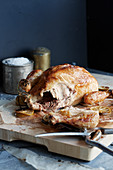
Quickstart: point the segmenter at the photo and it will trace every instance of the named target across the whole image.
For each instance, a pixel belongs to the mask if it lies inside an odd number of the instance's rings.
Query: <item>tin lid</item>
[[[44,47],[40,47],[36,48],[34,51],[33,49],[33,53],[39,54],[43,54],[42,55],[46,53],[50,54],[50,50],[48,48]]]

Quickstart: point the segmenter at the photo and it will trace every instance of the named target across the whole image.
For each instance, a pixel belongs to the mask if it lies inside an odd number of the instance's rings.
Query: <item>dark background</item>
[[[49,48],[51,51],[51,65],[56,65],[56,64],[76,62],[78,65],[82,66],[110,72],[113,72],[112,66],[113,46],[113,1],[111,0],[3,0],[5,1],[0,0],[0,78],[2,75],[2,70],[1,61],[5,58],[10,57],[21,56],[30,57],[31,51],[35,48],[39,46],[43,46]]]
[[[86,0],[3,0],[5,1],[0,0],[0,61],[5,58],[9,57],[18,56],[24,56],[29,57],[31,50],[39,46],[43,46],[49,48],[51,51],[51,65],[55,65],[58,64],[71,62],[73,61],[80,65],[87,66],[87,55],[86,24]]]
[[[86,7],[87,7],[87,38],[88,60],[87,58],[88,63],[88,67],[113,73],[113,0],[87,0],[86,3],[87,3]]]

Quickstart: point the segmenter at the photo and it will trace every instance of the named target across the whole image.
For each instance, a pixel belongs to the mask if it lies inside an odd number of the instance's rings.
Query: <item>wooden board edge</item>
[[[52,139],[51,137],[47,138],[48,137],[41,137],[35,138],[37,137],[30,135],[32,134],[26,134],[15,131],[11,131],[6,129],[1,129],[0,138],[2,140],[8,141],[10,142],[16,140],[20,140],[37,144],[43,145],[47,147],[48,151],[59,154],[75,158],[87,161],[91,161],[97,157],[102,151],[99,149],[95,147],[88,146],[87,148],[83,146],[74,145],[70,145],[67,143],[66,143]],[[101,143],[105,144],[107,140],[107,144],[106,146],[110,145],[112,143],[111,141],[111,137],[113,142],[113,135],[107,135],[105,136],[104,136],[101,142]]]
[[[43,145],[47,147],[48,151],[59,154],[71,157],[82,160],[87,161],[91,161],[97,157],[102,151],[99,149],[95,147],[92,147],[88,145],[90,147],[87,147],[87,148],[83,146],[73,145],[69,145],[68,143],[64,143],[59,141],[55,141],[55,140],[49,138],[49,139],[45,137],[42,138],[43,142]],[[94,153],[96,154],[93,154]]]
[[[67,156],[75,158],[80,159],[87,161],[91,161],[92,159],[91,154],[92,156],[91,152],[92,148],[81,147],[82,146],[69,145],[68,143],[64,143],[59,141],[54,140],[50,138],[42,137],[36,138],[35,136],[31,136],[31,133],[30,135],[26,134],[23,133],[23,134],[16,131],[10,131],[6,129],[1,129],[0,138],[2,140],[8,141],[11,142],[16,140],[20,140],[33,143],[42,145],[46,146],[49,152],[51,152]]]

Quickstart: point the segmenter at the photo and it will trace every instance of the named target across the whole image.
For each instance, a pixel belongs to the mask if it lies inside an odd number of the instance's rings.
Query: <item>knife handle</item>
[[[101,128],[102,133],[105,134],[113,134],[113,128]]]
[[[97,141],[91,140],[86,137],[85,142],[90,145],[93,146],[97,147],[110,155],[113,156],[113,150],[106,146]]]

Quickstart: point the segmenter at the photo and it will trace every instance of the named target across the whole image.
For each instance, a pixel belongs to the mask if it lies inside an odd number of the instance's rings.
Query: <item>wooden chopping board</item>
[[[36,138],[35,135],[41,133],[53,132],[57,130],[56,129],[47,125],[40,123],[39,118],[35,117],[32,122],[32,117],[31,117],[26,121],[23,119],[22,121],[18,121],[16,117],[13,114],[14,110],[18,107],[15,105],[15,101],[12,101],[0,107],[0,139],[8,141],[18,140],[22,140],[26,141],[43,145],[47,147],[49,151],[68,156],[88,161],[90,161],[97,157],[102,151],[98,148],[87,145],[82,137],[44,137]],[[99,85],[110,86],[113,90],[113,78],[112,76],[108,76],[96,74],[93,74],[99,83]],[[104,135],[100,140],[100,142],[107,146],[113,142],[113,135]],[[107,127],[113,127],[113,123],[109,123],[111,124],[104,125]]]

